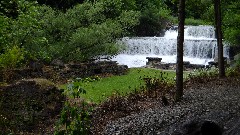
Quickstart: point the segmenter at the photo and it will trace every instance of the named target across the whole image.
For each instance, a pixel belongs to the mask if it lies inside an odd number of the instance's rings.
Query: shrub
[[[190,18],[186,18],[185,23],[185,25],[195,25],[193,26],[203,25],[207,23],[201,20]]]
[[[194,83],[194,82],[201,83],[206,82],[212,79],[213,78],[218,76],[219,72],[218,68],[213,67],[211,68],[207,68],[194,70],[194,72],[192,72],[184,79],[186,83],[187,82]]]
[[[73,100],[70,100],[66,101],[65,105],[61,112],[60,119],[58,123],[58,127],[56,131],[55,130],[55,135],[65,135],[63,134],[77,135],[75,134],[85,135],[89,134],[90,124],[90,114],[91,108],[88,107],[86,102],[81,100],[80,98],[80,94],[82,93],[84,94],[87,92],[79,85],[81,84],[77,81],[69,83],[65,92],[73,97]]]
[[[17,18],[13,19],[1,14],[0,17],[0,53],[4,53],[7,48],[11,48],[15,45],[25,49],[33,57],[39,60],[49,62],[55,59],[65,60],[66,62],[71,61],[83,61],[91,59],[100,55],[115,55],[120,49],[118,44],[116,44],[116,39],[120,38],[128,32],[126,32],[138,23],[139,12],[131,10],[125,10],[121,8],[124,7],[122,0],[114,1],[109,0],[104,2],[104,0],[93,2],[87,1],[63,12],[44,5],[40,6],[34,2],[30,2],[25,0],[17,1],[17,5],[19,9]]]
[[[23,63],[24,58],[25,54],[25,53],[24,49],[20,48],[16,46],[12,47],[14,48],[8,49],[4,52],[6,53],[0,55],[0,70],[1,68],[3,69],[7,69],[11,68],[10,69],[18,67],[22,65]]]
[[[166,6],[163,1],[155,0],[150,1],[146,0],[141,0],[143,1],[136,1],[137,9],[137,10],[141,11],[141,15],[139,20],[140,22],[135,28],[136,35],[139,36],[155,36],[159,34],[159,30],[160,31],[165,28],[166,22],[168,21],[168,17],[170,13],[170,12]]]
[[[160,78],[153,77],[149,77],[143,78],[143,79],[145,83],[145,87],[149,95],[149,97],[152,93],[154,97],[157,97],[157,92],[155,91],[159,91],[161,95],[162,96],[166,96],[164,95],[168,92],[166,90],[170,89],[168,88],[174,85],[172,85],[173,80],[172,82],[171,80],[167,78],[167,76],[164,77],[164,74],[166,74],[166,72],[160,72]]]

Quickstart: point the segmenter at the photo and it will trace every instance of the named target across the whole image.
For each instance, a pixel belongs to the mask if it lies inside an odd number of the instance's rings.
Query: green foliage
[[[66,88],[67,93],[71,93],[72,98],[73,96],[73,100],[72,102],[68,101],[66,101],[65,105],[62,110],[61,112],[60,119],[58,123],[58,128],[56,132],[55,130],[55,135],[65,135],[63,134],[70,135],[77,135],[75,134],[85,135],[89,134],[90,122],[90,113],[91,109],[86,107],[86,105],[85,101],[81,101],[81,106],[79,106],[79,102],[76,102],[80,100],[80,95],[81,93],[85,94],[87,92],[79,85],[78,81],[74,82],[69,83],[67,89]]]
[[[43,42],[41,36],[39,36],[40,30],[39,31],[39,26],[40,22],[36,18],[39,13],[37,12],[38,8],[36,5],[36,3],[32,3],[24,0],[19,0],[21,1],[17,1],[18,7],[18,15],[17,19],[6,17],[8,16],[2,15],[0,16],[0,20],[4,22],[3,25],[0,25],[0,29],[2,35],[0,41],[0,48],[2,52],[6,51],[6,50],[15,46],[18,46],[19,48],[23,48],[30,53],[34,51],[31,47],[35,46],[35,44],[40,44],[38,43]]]
[[[71,82],[67,84],[66,89],[64,92],[66,96],[67,94],[69,97],[76,98],[80,98],[81,93],[84,94],[86,94],[86,90],[82,87],[84,87],[84,83],[86,83],[99,81],[102,79],[98,76],[92,76],[94,77],[81,78],[77,78],[73,80],[69,81]]]
[[[170,13],[163,1],[155,0],[150,1],[148,0],[144,0],[142,1],[136,1],[137,9],[137,10],[141,11],[140,24],[135,27],[135,31],[137,36],[155,36],[159,34],[159,30],[160,32],[164,27],[165,29],[166,22],[168,21],[168,17]]]
[[[199,78],[204,78],[202,79],[206,78],[218,76],[219,71],[218,68],[212,67],[213,68],[208,68],[210,69],[206,68],[196,70],[193,72],[192,72],[189,74],[188,75],[186,79],[190,79],[188,80]]]
[[[240,30],[240,2],[238,1],[234,2],[229,2],[229,4],[223,8],[227,10],[223,10],[223,26],[224,38],[233,45],[239,45],[240,43],[240,34],[239,36]]]
[[[49,16],[45,17],[43,22],[46,22],[42,25],[47,29],[46,37],[49,45],[46,46],[45,52],[47,51],[50,57],[55,58],[60,58],[66,61],[83,61],[97,57],[101,55],[114,55],[122,48],[116,43],[116,39],[121,37],[127,33],[128,29],[137,24],[138,22],[138,12],[123,10],[125,11],[120,10],[122,5],[121,1],[99,1],[92,3],[88,2],[78,5],[73,8],[68,10],[64,13],[54,11],[50,8],[46,8],[45,12],[50,13]],[[116,8],[110,7],[107,10],[106,6],[113,6]],[[114,10],[114,14],[107,13]],[[52,23],[47,23],[50,21]]]
[[[185,10],[186,14],[186,16],[184,17],[189,18],[198,19],[202,19],[203,12],[204,14],[212,4],[213,6],[213,1],[211,0],[188,0],[185,2],[186,4]],[[178,5],[179,1],[177,0],[166,0],[164,1],[167,5],[169,9],[170,8],[172,12],[172,14],[175,18],[178,14]],[[208,17],[212,17],[214,16],[210,16]]]
[[[8,44],[9,30],[10,29],[9,18],[8,18],[4,16],[0,15],[0,36],[1,34],[0,39],[0,54],[4,51],[5,45],[6,45]]]
[[[209,6],[202,14],[201,19],[202,19],[208,22],[212,22],[211,23],[213,26],[215,21],[214,16],[214,7],[212,3],[210,6],[209,4]]]
[[[187,0],[186,3],[186,18],[202,19],[201,18],[202,14],[208,9],[211,4],[212,4],[214,3],[210,0]]]
[[[65,8],[64,12],[44,5],[40,5],[32,0],[28,0],[10,1],[9,4],[5,0],[1,2],[0,12],[0,54],[4,53],[8,49],[17,46],[24,49],[27,53],[29,57],[25,58],[32,58],[47,62],[49,62],[57,58],[66,61],[84,61],[104,55],[114,55],[122,49],[122,46],[117,43],[116,39],[126,36],[130,36],[134,34],[138,36],[156,36],[166,25],[169,21],[173,21],[177,22],[175,18],[170,16],[171,12],[169,9],[173,10],[177,3],[177,1],[168,0],[164,1],[154,0],[145,0],[141,1],[131,0],[96,0],[98,1],[91,0],[83,2],[79,1],[81,4],[76,5],[71,8]],[[238,45],[240,41],[239,40],[239,2],[235,0],[228,1],[224,0],[223,12],[224,38],[230,43]],[[204,24],[206,23],[195,19],[202,19],[213,24],[213,3],[209,0],[202,0],[198,2],[195,0],[187,1],[187,17],[194,19],[186,19],[186,24],[195,25]],[[66,3],[79,3],[71,1],[63,1]]]
[[[222,0],[221,3],[222,20],[223,24],[223,31],[224,39],[228,41],[231,45],[239,45],[240,43],[240,38],[239,34],[240,30],[240,2],[235,0]],[[214,12],[214,8],[213,3],[212,1],[207,8],[205,8],[207,9],[200,12],[202,12],[201,19],[202,19],[207,22],[208,22],[213,25],[215,24]]]
[[[92,76],[94,77],[89,77],[85,78],[81,79],[83,78],[76,78],[77,82],[81,82],[80,81],[84,83],[92,82],[96,81],[100,81],[102,78],[99,76]]]
[[[202,20],[190,18],[186,18],[185,21],[185,25],[192,25],[194,26],[203,25],[207,23]]]
[[[83,3],[84,0],[60,0],[62,1],[54,0],[37,0],[38,3],[42,5],[47,5],[53,8],[55,8],[59,10],[65,11],[70,8],[71,8],[77,4]]]
[[[84,109],[83,110],[84,106],[83,104],[81,108],[74,106],[73,106],[68,103],[66,103],[61,113],[60,120],[59,124],[61,125],[65,125],[64,129],[60,130],[60,129],[54,133],[56,134],[54,135],[65,135],[63,134],[70,135],[75,135],[77,134],[86,135],[89,133],[90,123],[90,118],[89,111]]]
[[[139,12],[131,10],[123,10],[123,3],[121,0],[111,1],[107,1],[85,2],[63,12],[55,10],[50,7],[37,5],[35,2],[29,2],[25,0],[21,0],[17,2],[18,9],[18,15],[17,19],[10,18],[4,15],[0,15],[0,34],[3,34],[0,38],[0,53],[4,52],[6,48],[10,48],[14,46],[18,46],[25,49],[33,58],[48,62],[57,58],[67,61],[84,61],[100,55],[115,55],[122,47],[116,43],[116,39],[130,33],[128,31],[138,24]]]
[[[223,31],[224,39],[233,45],[239,45],[240,43],[240,38],[239,34],[240,30],[240,2],[237,0],[221,0],[221,7],[223,26]],[[214,1],[210,0],[200,0],[202,1],[194,0],[190,0],[186,1],[186,18],[190,18],[191,19],[186,19],[186,25],[193,25],[206,24],[215,25],[214,10],[214,4],[213,6]],[[177,12],[178,1],[176,0],[166,0],[165,2],[171,10],[173,15],[177,17]],[[199,19],[203,21],[195,21],[195,19],[199,20]],[[177,20],[173,22],[176,24]]]
[[[76,31],[72,36],[70,40],[70,47],[66,48],[67,50],[68,48],[67,55],[69,55],[65,58],[76,60],[86,60],[93,57],[103,55],[112,55],[117,53],[118,52],[118,48],[116,44],[114,43],[116,38],[114,36],[118,37],[118,36],[122,31],[121,26],[119,23],[115,23],[111,21],[109,21],[104,23],[97,25],[99,24],[94,24],[88,28],[84,28],[82,27],[76,30]]]
[[[230,67],[226,68],[226,76],[229,77],[239,77],[240,75],[240,71],[239,73],[240,69],[239,71],[239,65],[235,67]]]
[[[25,53],[26,52],[22,49],[16,46],[13,46],[15,47],[6,50],[5,53],[0,55],[0,69],[10,69],[15,68],[21,65],[24,59]]]
[[[1,0],[0,5],[0,15],[5,15],[12,18],[16,18],[18,15],[18,7],[17,2],[19,1],[13,0]]]
[[[240,59],[238,59],[235,61],[236,67],[240,67]]]
[[[166,72],[160,72],[159,76],[161,77],[147,77],[143,78],[145,84],[145,88],[149,94],[150,95],[152,95],[156,97],[157,95],[156,91],[160,91],[161,95],[161,96],[165,96],[165,95],[167,91],[166,91],[169,87],[173,86],[173,81],[169,81],[172,80],[168,78],[168,73]]]

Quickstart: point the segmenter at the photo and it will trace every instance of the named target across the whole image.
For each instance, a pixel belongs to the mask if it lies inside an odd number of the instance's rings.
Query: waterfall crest
[[[125,37],[120,41],[126,45],[126,50],[125,50],[114,58],[112,60],[116,61],[120,64],[124,64],[130,67],[140,67],[146,65],[146,57],[158,57],[162,58],[162,61],[168,63],[176,63],[177,33],[177,29],[178,28],[174,27],[165,32],[165,37]],[[188,61],[192,64],[198,64],[207,65],[208,62],[213,60],[217,55],[217,41],[215,37],[215,28],[211,26],[185,26],[184,43],[184,61]],[[228,48],[224,46],[224,57],[228,57]]]

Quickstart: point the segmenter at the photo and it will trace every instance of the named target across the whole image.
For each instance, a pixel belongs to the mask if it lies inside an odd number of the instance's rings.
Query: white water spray
[[[121,40],[126,46],[126,50],[121,53],[113,58],[111,60],[116,61],[120,64],[128,65],[128,67],[140,67],[145,66],[147,61],[146,57],[158,57],[162,58],[162,62],[171,63],[175,63],[176,61],[177,36],[177,31],[174,28],[167,31],[166,32],[164,37],[131,37],[133,38],[126,37]],[[213,60],[217,55],[217,42],[215,38],[215,31],[214,27],[210,26],[185,26],[184,51],[184,61],[188,61],[192,64],[196,64],[207,65],[209,61],[213,61]],[[224,51],[224,57],[228,57],[228,50],[225,46]]]

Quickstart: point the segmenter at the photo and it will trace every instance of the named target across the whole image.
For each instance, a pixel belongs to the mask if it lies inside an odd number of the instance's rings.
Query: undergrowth
[[[86,94],[86,90],[82,88],[79,82],[80,81],[73,81],[69,83],[67,88],[64,93],[68,95],[70,99],[67,100],[61,112],[59,121],[58,121],[57,125],[57,129],[54,134],[57,135],[87,135],[89,134],[90,124],[91,115],[90,114],[92,110],[92,109],[85,101],[81,99],[80,95],[81,93]],[[90,80],[88,79],[87,79],[88,81]]]
[[[86,102],[80,98],[81,93],[86,93],[86,90],[82,86],[82,82],[96,82],[102,80],[100,77],[88,78],[83,79],[79,78],[69,84],[67,90],[64,92],[76,101],[74,102],[67,102],[61,113],[61,118],[59,124],[60,130],[56,134],[77,134],[75,133],[88,134],[91,130],[90,123],[99,123],[103,122],[105,118],[112,119],[117,118],[129,115],[133,112],[137,112],[141,110],[141,106],[138,105],[139,101],[145,101],[148,99],[159,99],[164,105],[168,105],[169,100],[171,100],[173,94],[171,90],[175,85],[175,78],[168,78],[168,73],[160,71],[156,76],[142,76],[138,78],[145,83],[138,89],[136,89],[125,95],[116,91],[110,96],[96,108],[91,108],[89,111],[89,107],[86,107]],[[185,86],[190,86],[194,83],[204,83],[214,79],[218,76],[218,68],[208,68],[204,69],[199,69],[184,75]],[[232,68],[226,68],[226,75],[229,77],[234,77],[239,74],[239,70]],[[95,117],[98,117],[102,119],[95,118],[91,118],[89,114],[94,114]],[[96,129],[92,128],[95,130],[100,130]],[[78,104],[81,103],[81,106]]]

